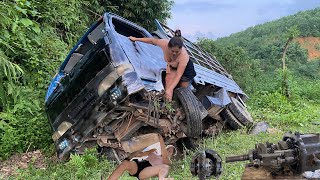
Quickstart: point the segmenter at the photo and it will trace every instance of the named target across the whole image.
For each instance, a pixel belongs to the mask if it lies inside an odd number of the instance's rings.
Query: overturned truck
[[[168,39],[172,37],[174,31],[156,20],[157,31],[150,33],[142,27],[112,13],[106,13],[87,31],[70,52],[54,77],[48,89],[45,100],[45,109],[52,128],[54,132],[52,136],[58,156],[62,159],[72,153],[82,153],[84,148],[98,145],[102,148],[112,150],[119,159],[124,158],[123,149],[120,142],[135,136],[148,133],[158,133],[162,135],[167,143],[174,143],[181,144],[193,141],[189,139],[198,138],[204,135],[213,135],[219,132],[226,125],[236,129],[252,125],[252,119],[245,106],[246,95],[232,78],[216,59],[188,40],[184,38],[184,44],[194,65],[197,74],[189,88],[175,88],[173,103],[166,103],[163,98],[166,65],[163,56],[162,50],[156,46],[139,42],[133,42],[128,39],[129,36],[142,37],[164,38]]]

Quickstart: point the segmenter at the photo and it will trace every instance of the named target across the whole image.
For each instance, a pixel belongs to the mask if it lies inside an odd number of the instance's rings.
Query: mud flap
[[[217,91],[213,97],[211,96],[204,96],[201,100],[201,102],[203,105],[207,110],[209,109],[213,106],[225,107],[227,105],[231,103],[231,100],[226,90],[227,89],[222,88],[218,91]]]
[[[231,100],[226,90],[227,89],[221,88],[220,90],[216,92],[214,96],[204,96],[201,100],[201,102],[208,112],[209,116],[215,119],[219,119],[218,117],[220,112],[225,108],[225,106],[231,103]]]

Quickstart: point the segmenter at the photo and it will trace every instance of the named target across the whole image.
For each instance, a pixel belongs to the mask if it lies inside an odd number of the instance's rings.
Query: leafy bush
[[[306,62],[307,63],[302,64],[298,67],[297,68],[297,75],[303,75],[303,76],[312,80],[313,79],[320,79],[320,73],[319,68],[320,70],[320,58],[319,60],[315,60]]]
[[[319,100],[320,94],[320,81],[319,79],[311,80],[304,78],[298,78],[300,79],[296,86],[300,87],[299,88],[299,90],[296,95],[300,97],[309,101],[320,102],[320,98]]]
[[[45,148],[51,143],[50,132],[51,131],[47,120],[42,109],[43,102],[38,99],[44,94],[34,90],[27,87],[23,87],[12,84],[7,84],[8,90],[7,94],[12,97],[12,104],[8,105],[0,113],[0,134],[1,132],[0,141],[0,146],[1,158],[8,157],[13,152],[24,152],[29,149],[30,150],[37,148]]]
[[[44,98],[45,89],[57,65],[62,59],[62,55],[66,53],[66,45],[56,34],[53,28],[47,27],[40,27],[39,23],[35,21],[40,15],[33,5],[28,1],[21,1],[17,0],[14,2],[8,1],[0,2],[1,33],[5,35],[0,38],[0,45],[1,61],[4,67],[11,67],[11,71],[4,71],[4,74],[0,73],[1,77],[1,85],[0,92],[1,96],[0,111],[0,137],[1,141],[0,146],[0,158],[5,158],[14,152],[22,152],[36,148],[44,148],[51,142],[50,137],[50,129],[43,110]]]
[[[286,129],[289,127],[294,127],[305,126],[310,123],[318,121],[320,118],[320,114],[318,113],[317,104],[311,102],[307,103],[303,97],[296,97],[291,99],[287,99],[281,92],[275,92],[271,93],[267,92],[262,92],[251,96],[251,98],[249,101],[249,106],[250,106],[256,121],[265,121],[269,122],[273,126],[275,126],[281,129]]]

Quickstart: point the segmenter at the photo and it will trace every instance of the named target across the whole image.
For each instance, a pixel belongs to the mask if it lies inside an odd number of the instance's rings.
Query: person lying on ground
[[[193,61],[189,60],[189,56],[186,50],[183,46],[183,41],[181,35],[181,30],[175,30],[175,36],[169,40],[165,39],[145,38],[138,38],[130,36],[129,39],[134,42],[138,41],[159,46],[163,50],[164,58],[167,64],[166,70],[165,85],[166,97],[169,102],[172,100],[173,92],[174,88],[178,86],[179,87],[188,87],[190,83],[196,75],[194,68]]]
[[[161,154],[158,154],[156,149],[151,149],[147,151],[143,152],[136,152],[131,154],[119,165],[117,167],[109,177],[108,180],[116,180],[120,178],[127,170],[130,175],[138,178],[139,179],[145,179],[157,176],[159,180],[171,180],[174,178],[166,178],[169,173],[169,166],[171,163],[170,157],[174,156],[176,154],[176,150],[174,146],[170,145],[166,147],[163,140],[161,135],[159,135]],[[131,159],[133,158],[142,157],[147,155],[147,158],[143,160],[135,159]]]

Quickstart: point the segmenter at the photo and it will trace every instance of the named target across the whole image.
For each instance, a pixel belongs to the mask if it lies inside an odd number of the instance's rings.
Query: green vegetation
[[[319,26],[320,22],[320,8],[315,9],[302,12],[263,24],[248,28],[247,30],[237,33],[225,38],[221,38],[216,41],[222,48],[231,44],[243,48],[251,58],[260,60],[261,68],[268,73],[276,69],[281,67],[281,56],[288,37],[293,34],[297,35],[297,31],[300,37],[320,37],[320,30]],[[308,64],[308,58],[305,50],[300,48],[300,46],[296,43],[291,43],[288,48],[287,55],[287,66],[289,70],[293,70],[295,71],[300,67]]]
[[[105,174],[115,167],[114,164],[108,161],[102,161],[97,159],[97,155],[95,150],[88,150],[85,155],[81,156],[77,155],[72,155],[70,161],[66,162],[67,163],[56,162],[48,159],[47,162],[48,166],[47,170],[42,170],[36,169],[32,164],[27,170],[22,170],[16,178],[19,179],[100,179],[100,176]]]
[[[36,149],[52,150],[51,131],[43,110],[44,98],[47,87],[57,68],[76,41],[85,31],[91,23],[95,21],[103,11],[112,11],[152,30],[152,22],[144,19],[151,20],[155,18],[164,21],[170,14],[171,0],[159,1],[136,0],[125,3],[126,1],[71,0],[67,3],[62,0],[46,1],[28,0],[0,1],[0,139],[0,158],[5,159],[13,153]],[[270,126],[280,131],[272,134],[263,133],[256,136],[248,135],[245,130],[225,132],[217,137],[204,139],[201,144],[200,149],[209,148],[216,150],[223,158],[229,155],[246,153],[255,143],[268,141],[272,142],[279,141],[285,131],[298,131],[306,133],[319,132],[320,114],[320,60],[308,61],[306,50],[300,48],[299,44],[291,42],[288,46],[285,59],[288,70],[286,76],[290,93],[290,99],[283,94],[281,61],[281,57],[287,38],[286,33],[291,28],[296,26],[302,37],[311,36],[320,37],[320,8],[303,12],[271,22],[253,27],[244,31],[216,41],[206,39],[202,39],[197,43],[216,57],[250,97],[248,101],[248,108],[256,121],[267,121]],[[48,165],[46,170],[36,169],[32,164],[27,170],[20,170],[15,179],[100,179],[101,175],[108,176],[114,168],[115,164],[106,160],[97,159],[95,151],[91,150],[83,156],[72,156],[70,161],[66,163],[58,163],[48,158]],[[170,176],[176,179],[191,179],[189,165],[193,152],[189,152],[185,159],[174,162]],[[240,179],[245,162],[230,164],[224,164],[224,172],[221,179]],[[122,179],[131,179],[127,174]]]
[[[110,0],[106,2],[108,2],[114,7],[118,8],[117,9],[116,13],[121,16],[133,22],[135,22],[150,31],[152,31],[156,29],[156,28],[154,24],[154,19],[157,19],[163,22],[165,22],[165,20],[171,16],[171,15],[170,11],[173,4],[173,0],[160,0],[162,1],[154,0],[129,0],[131,1],[123,0]]]
[[[316,50],[320,51],[320,44],[316,46]]]

